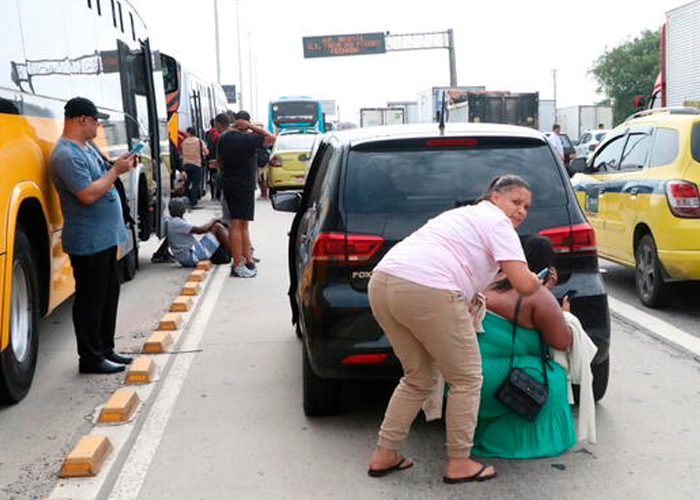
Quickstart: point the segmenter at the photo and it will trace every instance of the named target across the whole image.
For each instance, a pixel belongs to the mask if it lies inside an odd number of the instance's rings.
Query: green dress
[[[477,334],[482,358],[483,381],[477,427],[475,431],[473,453],[483,457],[497,457],[515,459],[535,458],[556,456],[574,445],[576,440],[571,409],[568,402],[566,372],[559,364],[550,359],[548,371],[548,398],[533,423],[528,421],[503,405],[494,396],[508,372],[512,341],[512,322],[488,311],[482,324],[485,332]],[[537,330],[518,327],[516,335],[514,354],[514,367],[532,367],[537,369],[527,371],[541,381],[540,335]]]

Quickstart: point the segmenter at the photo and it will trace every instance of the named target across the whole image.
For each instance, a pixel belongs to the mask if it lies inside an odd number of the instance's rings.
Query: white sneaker
[[[246,260],[242,259],[237,266],[233,267],[232,265],[230,276],[232,277],[249,278],[254,278],[257,274],[257,269],[250,269],[245,265],[245,261]]]

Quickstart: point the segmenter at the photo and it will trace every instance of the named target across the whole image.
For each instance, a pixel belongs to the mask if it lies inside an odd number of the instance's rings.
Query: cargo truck
[[[418,123],[430,123],[439,122],[439,117],[441,106],[443,93],[447,93],[448,102],[453,101],[459,96],[468,92],[481,91],[485,91],[485,87],[481,86],[462,86],[458,87],[433,87],[418,94],[417,101],[417,117]]]
[[[557,122],[561,127],[562,132],[567,134],[572,140],[580,138],[584,131],[598,129],[601,123],[604,129],[611,129],[613,125],[613,110],[611,106],[597,105],[578,105],[557,109]]]
[[[404,109],[400,108],[362,108],[360,111],[360,126],[363,127],[390,125],[404,124]]]
[[[469,91],[453,96],[448,106],[449,114],[449,122],[498,123],[524,126],[538,128],[538,104],[539,100],[538,93],[515,93],[504,91]]]

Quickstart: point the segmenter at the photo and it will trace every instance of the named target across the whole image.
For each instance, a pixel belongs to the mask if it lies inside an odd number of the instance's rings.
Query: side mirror
[[[277,211],[297,213],[300,210],[302,193],[298,191],[294,191],[290,192],[274,193],[271,198],[273,209]]]
[[[591,171],[587,164],[586,158],[582,157],[577,157],[572,160],[569,165],[570,170],[575,173],[587,173]]]

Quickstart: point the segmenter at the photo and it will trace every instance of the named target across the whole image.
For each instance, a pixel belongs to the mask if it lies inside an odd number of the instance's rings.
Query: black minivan
[[[543,133],[523,127],[482,124],[449,124],[441,131],[436,123],[359,129],[323,135],[312,161],[303,193],[277,193],[272,202],[276,210],[297,212],[290,230],[289,248],[290,298],[293,320],[303,344],[303,396],[306,415],[330,415],[340,410],[340,381],[346,379],[398,378],[402,369],[368,305],[367,286],[374,267],[390,248],[439,213],[475,201],[495,175],[513,172],[525,178],[532,186],[533,198],[528,217],[518,229],[521,238],[536,233],[549,237],[555,249],[559,283],[552,292],[559,297],[571,290],[577,291],[570,305],[599,349],[593,363],[595,399],[600,399],[606,391],[609,371],[610,322],[607,297],[599,270],[594,233],[579,207],[564,167],[556,160]]]

